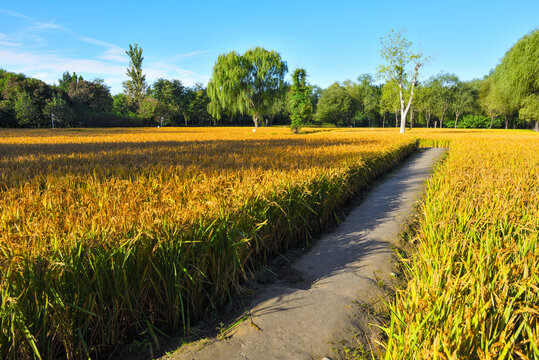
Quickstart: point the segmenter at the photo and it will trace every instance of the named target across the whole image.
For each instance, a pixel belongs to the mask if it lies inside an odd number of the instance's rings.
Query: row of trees
[[[130,126],[176,125],[192,123],[203,125],[211,124],[213,119],[207,111],[209,100],[204,86],[200,84],[187,88],[178,80],[159,79],[150,87],[146,85],[145,76],[142,72],[142,49],[132,45],[126,53],[130,56],[131,62],[127,72],[129,79],[124,84],[124,93],[112,96],[109,87],[100,79],[88,81],[74,73],[65,72],[56,85],[49,85],[40,80],[13,73],[0,69],[0,127],[63,127]]]
[[[392,33],[383,39],[381,54],[386,63],[379,68],[379,75],[387,81],[383,85],[373,84],[373,77],[369,75],[360,76],[356,82],[335,83],[322,92],[314,119],[322,123],[330,123],[340,126],[386,126],[388,118],[394,115],[396,128],[400,123],[401,133],[405,126],[448,127],[462,128],[471,127],[487,128],[500,127],[529,127],[532,122],[534,129],[539,132],[539,31],[535,30],[518,41],[506,54],[495,70],[483,78],[470,81],[462,81],[454,74],[441,73],[424,81],[418,81],[418,71],[428,59],[411,50],[411,44],[404,36],[404,32]]]
[[[111,112],[113,108],[113,101],[109,89],[102,80],[98,79],[91,81],[86,81],[80,76],[66,72],[60,80],[58,86],[51,86],[38,79],[30,78],[20,74],[11,73],[0,69],[0,126],[7,127],[46,127],[57,126],[61,127],[88,126],[95,122],[100,122],[100,126],[112,121]],[[115,119],[119,125],[123,125],[122,119]]]
[[[125,93],[113,96],[101,80],[87,81],[75,74],[65,73],[57,86],[50,86],[39,80],[0,70],[0,93],[4,97],[0,102],[0,127],[51,127],[53,120],[56,127],[97,126],[184,125],[224,125],[253,124],[252,113],[246,109],[243,114],[232,111],[226,112],[220,107],[212,114],[212,104],[206,88],[199,84],[192,87],[186,87],[178,80],[159,79],[150,87],[146,87],[143,96],[138,100]],[[267,124],[291,124],[295,132],[304,124],[343,126],[399,126],[401,113],[398,87],[393,83],[375,84],[373,76],[367,74],[359,76],[356,82],[335,83],[323,90],[306,82],[307,75],[304,69],[297,69],[292,76],[293,84],[281,84],[270,104],[257,116]],[[409,112],[408,126],[447,127],[525,127],[525,122],[519,118],[515,105],[512,109],[506,102],[496,103],[495,99],[507,99],[494,92],[492,84],[494,73],[482,80],[461,82],[456,75],[443,73],[418,84]],[[533,114],[534,110],[523,109]]]
[[[88,81],[74,73],[65,72],[57,85],[49,85],[40,80],[9,72],[0,69],[0,127],[83,127],[106,126],[150,126],[162,124],[173,125],[189,124],[210,125],[214,120],[207,111],[209,100],[204,86],[200,84],[187,88],[178,80],[158,79],[151,88],[146,86],[143,97],[136,99],[125,93],[111,96],[110,90],[101,79]]]
[[[392,32],[382,40],[381,56],[384,61],[376,77],[386,82],[378,85],[372,75],[362,75],[355,81],[336,82],[324,90],[308,83],[306,69],[296,69],[292,75],[292,85],[283,80],[289,68],[279,53],[258,47],[241,54],[235,52],[219,55],[207,88],[200,84],[190,87],[184,86],[180,80],[159,79],[148,87],[142,67],[143,60],[142,49],[135,43],[126,52],[130,59],[123,93],[111,96],[109,88],[100,80],[87,81],[73,73],[66,72],[56,85],[50,86],[39,80],[0,70],[0,126],[19,127],[73,126],[205,125],[280,124],[290,124],[295,133],[305,124],[341,126],[393,126],[393,118],[403,133],[406,126],[447,127],[526,127],[531,120],[539,131],[539,102],[538,87],[539,30],[525,36],[510,49],[495,70],[483,79],[462,82],[455,74],[442,73],[423,81],[419,81],[419,71],[428,59],[413,50],[403,31]]]

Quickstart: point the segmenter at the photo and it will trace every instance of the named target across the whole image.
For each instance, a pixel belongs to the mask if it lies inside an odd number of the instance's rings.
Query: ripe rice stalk
[[[500,133],[487,136],[446,136],[450,141],[450,155],[428,181],[425,197],[420,208],[417,230],[412,234],[415,249],[409,260],[402,263],[406,270],[408,282],[407,288],[397,292],[395,301],[390,306],[391,318],[385,330],[388,336],[385,359],[431,358],[448,359],[466,358],[489,359],[538,359],[539,327],[539,253],[537,246],[539,230],[539,183],[538,175],[539,161],[539,138],[525,133]],[[427,137],[421,143],[430,146],[441,139]]]
[[[417,139],[387,134],[373,135],[344,130],[295,136],[273,129],[263,129],[254,135],[243,129],[229,129],[219,132],[211,129],[123,130],[88,130],[81,136],[67,130],[50,133],[39,131],[7,131],[2,140],[1,174],[0,269],[1,308],[0,357],[12,359],[34,356],[80,358],[105,355],[119,345],[147,336],[157,344],[157,332],[169,333],[182,329],[187,332],[192,322],[209,314],[241,290],[241,281],[252,276],[260,265],[276,252],[304,243],[320,232],[333,218],[335,211],[376,177],[391,169],[417,147]]]

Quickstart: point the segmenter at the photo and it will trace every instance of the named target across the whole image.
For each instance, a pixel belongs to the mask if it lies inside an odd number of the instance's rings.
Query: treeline
[[[535,131],[539,131],[539,54],[539,30],[534,30],[519,40],[505,55],[493,71],[482,79],[462,82],[456,75],[443,73],[422,82],[410,77],[407,70],[401,67],[395,67],[396,76],[382,85],[373,84],[373,78],[369,75],[360,76],[356,82],[335,83],[322,92],[317,108],[315,118],[318,122],[334,124],[340,126],[386,126],[392,122],[391,117],[394,117],[396,128],[401,121],[399,118],[410,99],[410,108],[404,119],[408,126],[471,128],[528,128],[532,126]],[[400,58],[393,58],[395,64],[401,64],[403,55],[397,50],[410,46],[408,42],[398,43],[400,34],[396,34],[394,48],[388,47],[390,56],[400,53]],[[409,61],[422,56],[418,54],[403,60]],[[416,75],[421,63],[415,62]]]
[[[302,100],[298,98],[298,84],[290,84],[282,79],[288,68],[278,53],[260,48],[251,49],[242,55],[234,52],[218,56],[208,88],[201,84],[188,88],[179,80],[158,79],[149,87],[142,70],[142,48],[131,45],[126,53],[131,59],[127,72],[128,80],[123,83],[124,93],[111,96],[110,89],[100,80],[87,81],[73,73],[65,72],[57,85],[50,86],[39,80],[0,70],[0,127],[60,127],[251,125],[288,125],[301,114],[302,120],[297,124],[331,126],[376,127],[399,126],[402,114],[399,84],[403,91],[403,101],[407,102],[414,87],[410,109],[405,120],[408,127],[501,128],[528,128],[533,125],[539,132],[539,62],[539,31],[535,30],[520,39],[506,54],[498,66],[482,79],[462,81],[454,74],[442,73],[423,81],[398,83],[390,80],[378,85],[372,75],[360,75],[356,81],[336,82],[325,89],[305,83],[306,71],[298,68],[303,77]]]
[[[40,80],[0,70],[0,127],[30,127],[35,128],[56,127],[162,126],[253,125],[250,115],[226,114],[219,119],[208,112],[209,99],[205,88],[201,83],[191,87],[184,86],[180,80],[159,79],[145,91],[145,96],[137,103],[124,93],[111,96],[110,89],[99,79],[88,81],[73,73],[66,72],[58,85],[49,85]],[[507,128],[521,128],[529,125],[518,117],[518,108],[501,102],[509,98],[499,96],[499,90],[492,85],[494,73],[484,79],[462,82],[454,74],[440,74],[418,85],[408,119],[408,125],[412,127]],[[307,124],[329,126],[380,127],[399,126],[400,106],[396,85],[389,83],[381,85],[375,84],[372,75],[362,75],[355,81],[337,82],[325,89],[310,84],[307,88],[313,111]],[[263,118],[262,125],[290,125],[290,115],[287,104],[287,94],[291,85],[284,84],[282,96],[276,98],[269,113]],[[501,98],[500,105],[494,101]]]
[[[188,124],[207,125],[213,123],[206,109],[208,101],[205,88],[200,83],[192,87],[184,87],[179,80],[170,81],[162,79],[156,81],[153,88],[147,89],[148,95],[156,94],[156,98],[148,96],[137,103],[124,94],[111,95],[109,87],[100,79],[88,81],[75,74],[64,73],[58,85],[49,85],[40,80],[13,73],[0,69],[0,127],[23,127],[30,128],[59,127],[92,127],[137,126],[174,125]],[[165,102],[170,91],[173,91],[172,104]],[[163,101],[156,100],[163,97]]]
[[[456,75],[442,73],[423,82],[418,83],[407,119],[407,126],[414,127],[496,128],[506,127],[519,128],[529,126],[526,122],[518,117],[518,111],[494,112],[488,107],[489,86],[489,78],[466,81],[460,81]],[[363,75],[358,78],[357,82],[347,81],[343,83],[336,82],[322,92],[315,116],[315,123],[332,124],[339,126],[398,127],[400,123],[401,108],[397,85],[391,82],[380,85],[374,84],[372,75]]]

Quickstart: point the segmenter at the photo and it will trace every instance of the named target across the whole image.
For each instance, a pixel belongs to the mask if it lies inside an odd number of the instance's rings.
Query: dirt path
[[[393,245],[398,245],[398,234],[411,213],[429,172],[443,153],[444,149],[423,149],[368,193],[360,205],[351,211],[343,222],[333,232],[322,237],[311,250],[296,261],[291,267],[298,276],[296,281],[269,284],[256,295],[250,305],[251,320],[245,320],[227,335],[225,339],[195,342],[163,358],[176,360],[191,359],[308,359],[335,358],[335,352],[331,350],[333,341],[361,336],[369,337],[368,317],[359,304],[373,304],[384,294],[381,288],[391,278],[392,272]]]

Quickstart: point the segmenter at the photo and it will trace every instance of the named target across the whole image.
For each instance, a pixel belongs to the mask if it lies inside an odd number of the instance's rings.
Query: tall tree
[[[167,110],[165,105],[154,98],[150,97],[145,97],[139,104],[138,113],[140,116],[152,122],[156,125],[162,125],[161,118],[167,117]]]
[[[457,128],[459,116],[466,112],[470,112],[474,110],[475,101],[476,95],[473,88],[467,83],[459,82],[457,84],[451,105],[451,108],[455,115],[455,119],[454,128]]]
[[[154,83],[149,94],[167,107],[167,112],[174,116],[183,117],[186,126],[190,115],[187,114],[188,110],[188,103],[189,103],[186,89],[180,80],[169,80],[161,78],[154,82]]]
[[[412,43],[405,38],[405,29],[398,32],[391,30],[390,34],[381,40],[382,48],[380,53],[382,58],[387,64],[379,66],[379,73],[384,76],[389,81],[394,81],[398,87],[401,117],[400,133],[405,133],[406,117],[412,103],[415,88],[420,67],[424,64],[424,59],[422,54],[418,52],[413,52],[411,48]],[[410,94],[406,106],[405,91],[404,87],[409,84],[409,90]],[[407,67],[413,62],[413,75]]]
[[[73,74],[70,74],[67,70],[58,81],[59,81],[58,87],[66,92],[67,92],[71,83],[76,83],[83,80],[83,76],[77,76],[76,72],[73,72]]]
[[[393,81],[387,81],[382,87],[380,101],[380,108],[384,113],[382,114],[384,117],[384,122],[383,126],[385,126],[385,113],[387,112],[395,114],[395,126],[398,127],[398,113],[400,105],[399,100],[399,90],[397,84]]]
[[[522,38],[506,53],[501,62],[495,69],[493,81],[493,89],[497,89],[511,99],[512,105],[519,110],[519,117],[527,121],[534,121],[534,130],[539,132],[539,113],[535,111],[539,106],[538,102],[539,84],[539,30],[534,30]]]
[[[318,102],[322,95],[322,93],[323,89],[316,85],[309,85],[310,89],[310,96],[312,107],[313,114],[314,113],[316,113],[317,109]]]
[[[431,119],[436,105],[435,103],[435,99],[430,81],[428,81],[417,87],[416,98],[416,102],[418,111],[422,114],[425,119],[427,128],[429,128]]]
[[[197,122],[202,125],[203,124],[210,124],[217,125],[217,119],[212,117],[208,111],[208,105],[210,101],[205,87],[202,83],[197,83],[192,87],[187,89],[188,96],[187,97],[187,107],[186,114],[191,122]]]
[[[43,110],[43,112],[47,119],[51,119],[51,127],[52,125],[52,118],[54,118],[54,123],[55,127],[64,127],[75,126],[77,125],[75,121],[76,119],[75,113],[72,108],[68,105],[67,101],[62,98],[59,94],[56,94],[47,104]]]
[[[289,84],[285,82],[276,96],[269,110],[265,120],[267,126],[271,125],[276,117],[286,117],[287,121],[289,118],[289,113],[288,96],[290,88]],[[309,86],[309,92],[311,89]]]
[[[142,62],[144,58],[142,55],[142,49],[136,43],[134,47],[130,43],[129,50],[125,52],[129,56],[130,60],[129,66],[126,73],[130,80],[123,82],[124,91],[126,95],[136,102],[140,101],[144,98],[146,91],[147,86],[145,80],[146,76],[142,72]]]
[[[87,81],[83,80],[78,82],[70,82],[68,90],[68,95],[75,107],[75,110],[79,112],[107,112],[112,110],[113,106],[113,100],[110,93],[110,90],[101,79],[96,79],[93,81]]]
[[[30,95],[24,90],[15,103],[14,108],[17,119],[20,125],[24,127],[41,127],[42,123],[42,115],[40,110],[38,106]]]
[[[375,117],[375,114],[379,112],[378,106],[379,107],[381,92],[381,88],[373,84],[374,78],[369,74],[365,74],[358,77],[358,88],[360,88],[362,108],[365,116],[367,120],[370,127]]]
[[[499,114],[499,110],[495,92],[493,88],[493,77],[492,72],[490,75],[485,77],[482,84],[479,95],[480,97],[480,105],[483,110],[489,115],[490,119],[490,128],[492,128],[495,117]]]
[[[257,47],[249,50],[245,54],[240,55],[233,51],[219,56],[214,66],[212,77],[208,84],[207,91],[211,102],[208,109],[218,120],[223,112],[247,114],[251,115],[256,129],[259,124],[259,120],[270,111],[272,103],[277,96],[284,82],[284,76],[287,71],[287,64],[281,58],[280,54],[274,51],[269,51],[261,47]]]
[[[181,81],[176,79],[170,80],[160,78],[154,82],[150,92],[152,96],[168,106],[178,109],[181,108],[184,103],[185,92],[186,90],[184,86]]]
[[[458,77],[454,74],[442,73],[431,79],[431,90],[433,94],[435,101],[435,111],[436,115],[440,121],[440,128],[442,128],[445,116],[450,107],[454,97],[456,86],[459,81]]]
[[[350,125],[354,114],[353,99],[346,87],[337,82],[336,82],[323,91],[320,100],[318,101],[316,117],[317,121],[324,123],[331,123],[337,125],[337,126]]]
[[[311,116],[312,111],[312,107],[310,99],[310,89],[307,85],[306,80],[306,70],[299,68],[294,71],[292,78],[292,84],[290,88],[289,99],[289,107],[291,122],[291,128],[293,133],[298,133],[300,129],[308,118]]]

